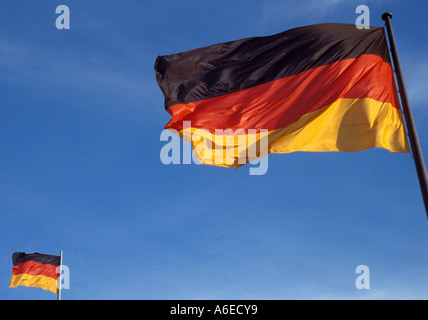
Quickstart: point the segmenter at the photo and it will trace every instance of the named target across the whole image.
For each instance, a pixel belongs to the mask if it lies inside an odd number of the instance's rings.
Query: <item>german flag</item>
[[[29,287],[37,287],[57,293],[58,293],[57,284],[58,273],[57,272],[57,268],[60,264],[60,256],[47,255],[38,253],[26,254],[23,252],[15,252],[12,256],[13,263],[12,276],[11,282],[9,287],[16,287],[19,285]]]
[[[258,157],[271,153],[287,153],[297,151],[344,151],[351,152],[374,148],[384,148],[394,153],[409,152],[408,144],[384,30],[383,28],[358,29],[355,25],[331,23],[313,25],[292,29],[272,36],[248,38],[214,45],[185,52],[157,57],[155,65],[156,79],[165,97],[165,107],[172,117],[165,128],[175,132],[193,144],[193,152],[200,163],[238,167],[254,158],[249,155],[249,146],[265,137],[269,138],[266,151],[260,150]]]

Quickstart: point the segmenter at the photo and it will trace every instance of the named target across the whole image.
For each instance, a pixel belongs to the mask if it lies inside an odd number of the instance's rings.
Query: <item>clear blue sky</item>
[[[64,263],[71,269],[70,289],[63,292],[63,299],[428,299],[428,226],[413,160],[409,154],[392,154],[385,150],[373,149],[355,153],[299,153],[270,155],[268,173],[262,176],[250,176],[246,165],[237,170],[198,165],[162,165],[159,154],[165,144],[159,137],[170,116],[163,108],[163,97],[155,80],[154,63],[157,56],[179,52],[216,43],[254,36],[268,35],[304,25],[328,22],[355,23],[357,5],[369,5],[372,26],[382,26],[381,13],[390,10],[403,69],[422,149],[428,160],[428,52],[426,12],[428,5],[425,1],[264,0],[168,1],[99,1],[19,1],[5,0],[0,3],[0,235],[0,299],[56,299],[55,294],[36,288],[8,288],[12,267],[11,254],[16,251],[56,254],[64,250]],[[60,4],[68,5],[71,12],[71,30],[57,30],[55,9]],[[355,286],[357,265],[367,265],[370,269],[370,290],[358,290]]]

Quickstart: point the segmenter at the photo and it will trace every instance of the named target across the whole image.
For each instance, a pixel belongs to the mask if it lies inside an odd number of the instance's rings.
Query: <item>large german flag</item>
[[[16,252],[12,254],[13,266],[10,287],[16,287],[19,285],[29,287],[37,287],[57,293],[58,292],[57,285],[57,279],[58,277],[57,268],[60,264],[60,256],[47,255],[38,253],[26,254],[23,252]]]
[[[248,153],[249,146],[263,137],[268,137],[267,151],[258,153],[262,156],[268,153],[285,153],[297,151],[345,151],[350,152],[373,148],[383,148],[395,153],[409,150],[385,35],[384,28],[357,29],[355,25],[331,23],[307,26],[293,29],[271,36],[250,38],[218,44],[181,53],[157,57],[155,65],[156,79],[165,97],[165,107],[172,117],[166,127],[192,143],[194,154],[201,163],[237,167],[253,159]]]

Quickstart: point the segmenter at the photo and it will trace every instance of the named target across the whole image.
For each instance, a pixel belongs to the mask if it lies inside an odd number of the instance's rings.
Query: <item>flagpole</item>
[[[394,35],[391,23],[392,13],[387,12],[382,15],[382,19],[385,21],[390,45],[391,52],[395,69],[396,76],[397,78],[403,111],[406,120],[406,124],[414,160],[419,180],[421,190],[425,206],[426,213],[428,218],[428,177],[426,169],[415,126],[405,85],[398,54]]]
[[[59,272],[59,273],[57,285],[58,287],[58,291],[57,300],[61,300],[61,295],[62,277],[62,264],[63,252],[61,249],[60,254]]]

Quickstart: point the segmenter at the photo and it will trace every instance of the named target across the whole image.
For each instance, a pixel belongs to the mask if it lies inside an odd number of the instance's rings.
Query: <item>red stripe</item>
[[[179,131],[183,130],[183,121],[191,121],[191,127],[204,129],[214,133],[216,129],[258,129],[264,129],[273,130],[283,128],[293,123],[306,114],[320,109],[342,98],[371,98],[377,101],[391,103],[395,108],[399,108],[398,100],[391,66],[378,56],[374,55],[363,55],[356,59],[346,59],[324,66],[308,70],[299,74],[233,93],[218,97],[186,104],[179,104],[169,107],[168,112],[173,116],[165,128],[171,128]]]
[[[13,267],[12,271],[13,275],[16,275],[25,273],[31,275],[42,275],[56,279],[57,279],[58,275],[56,271],[57,267],[49,264],[42,264],[37,262],[31,261],[27,261]]]

